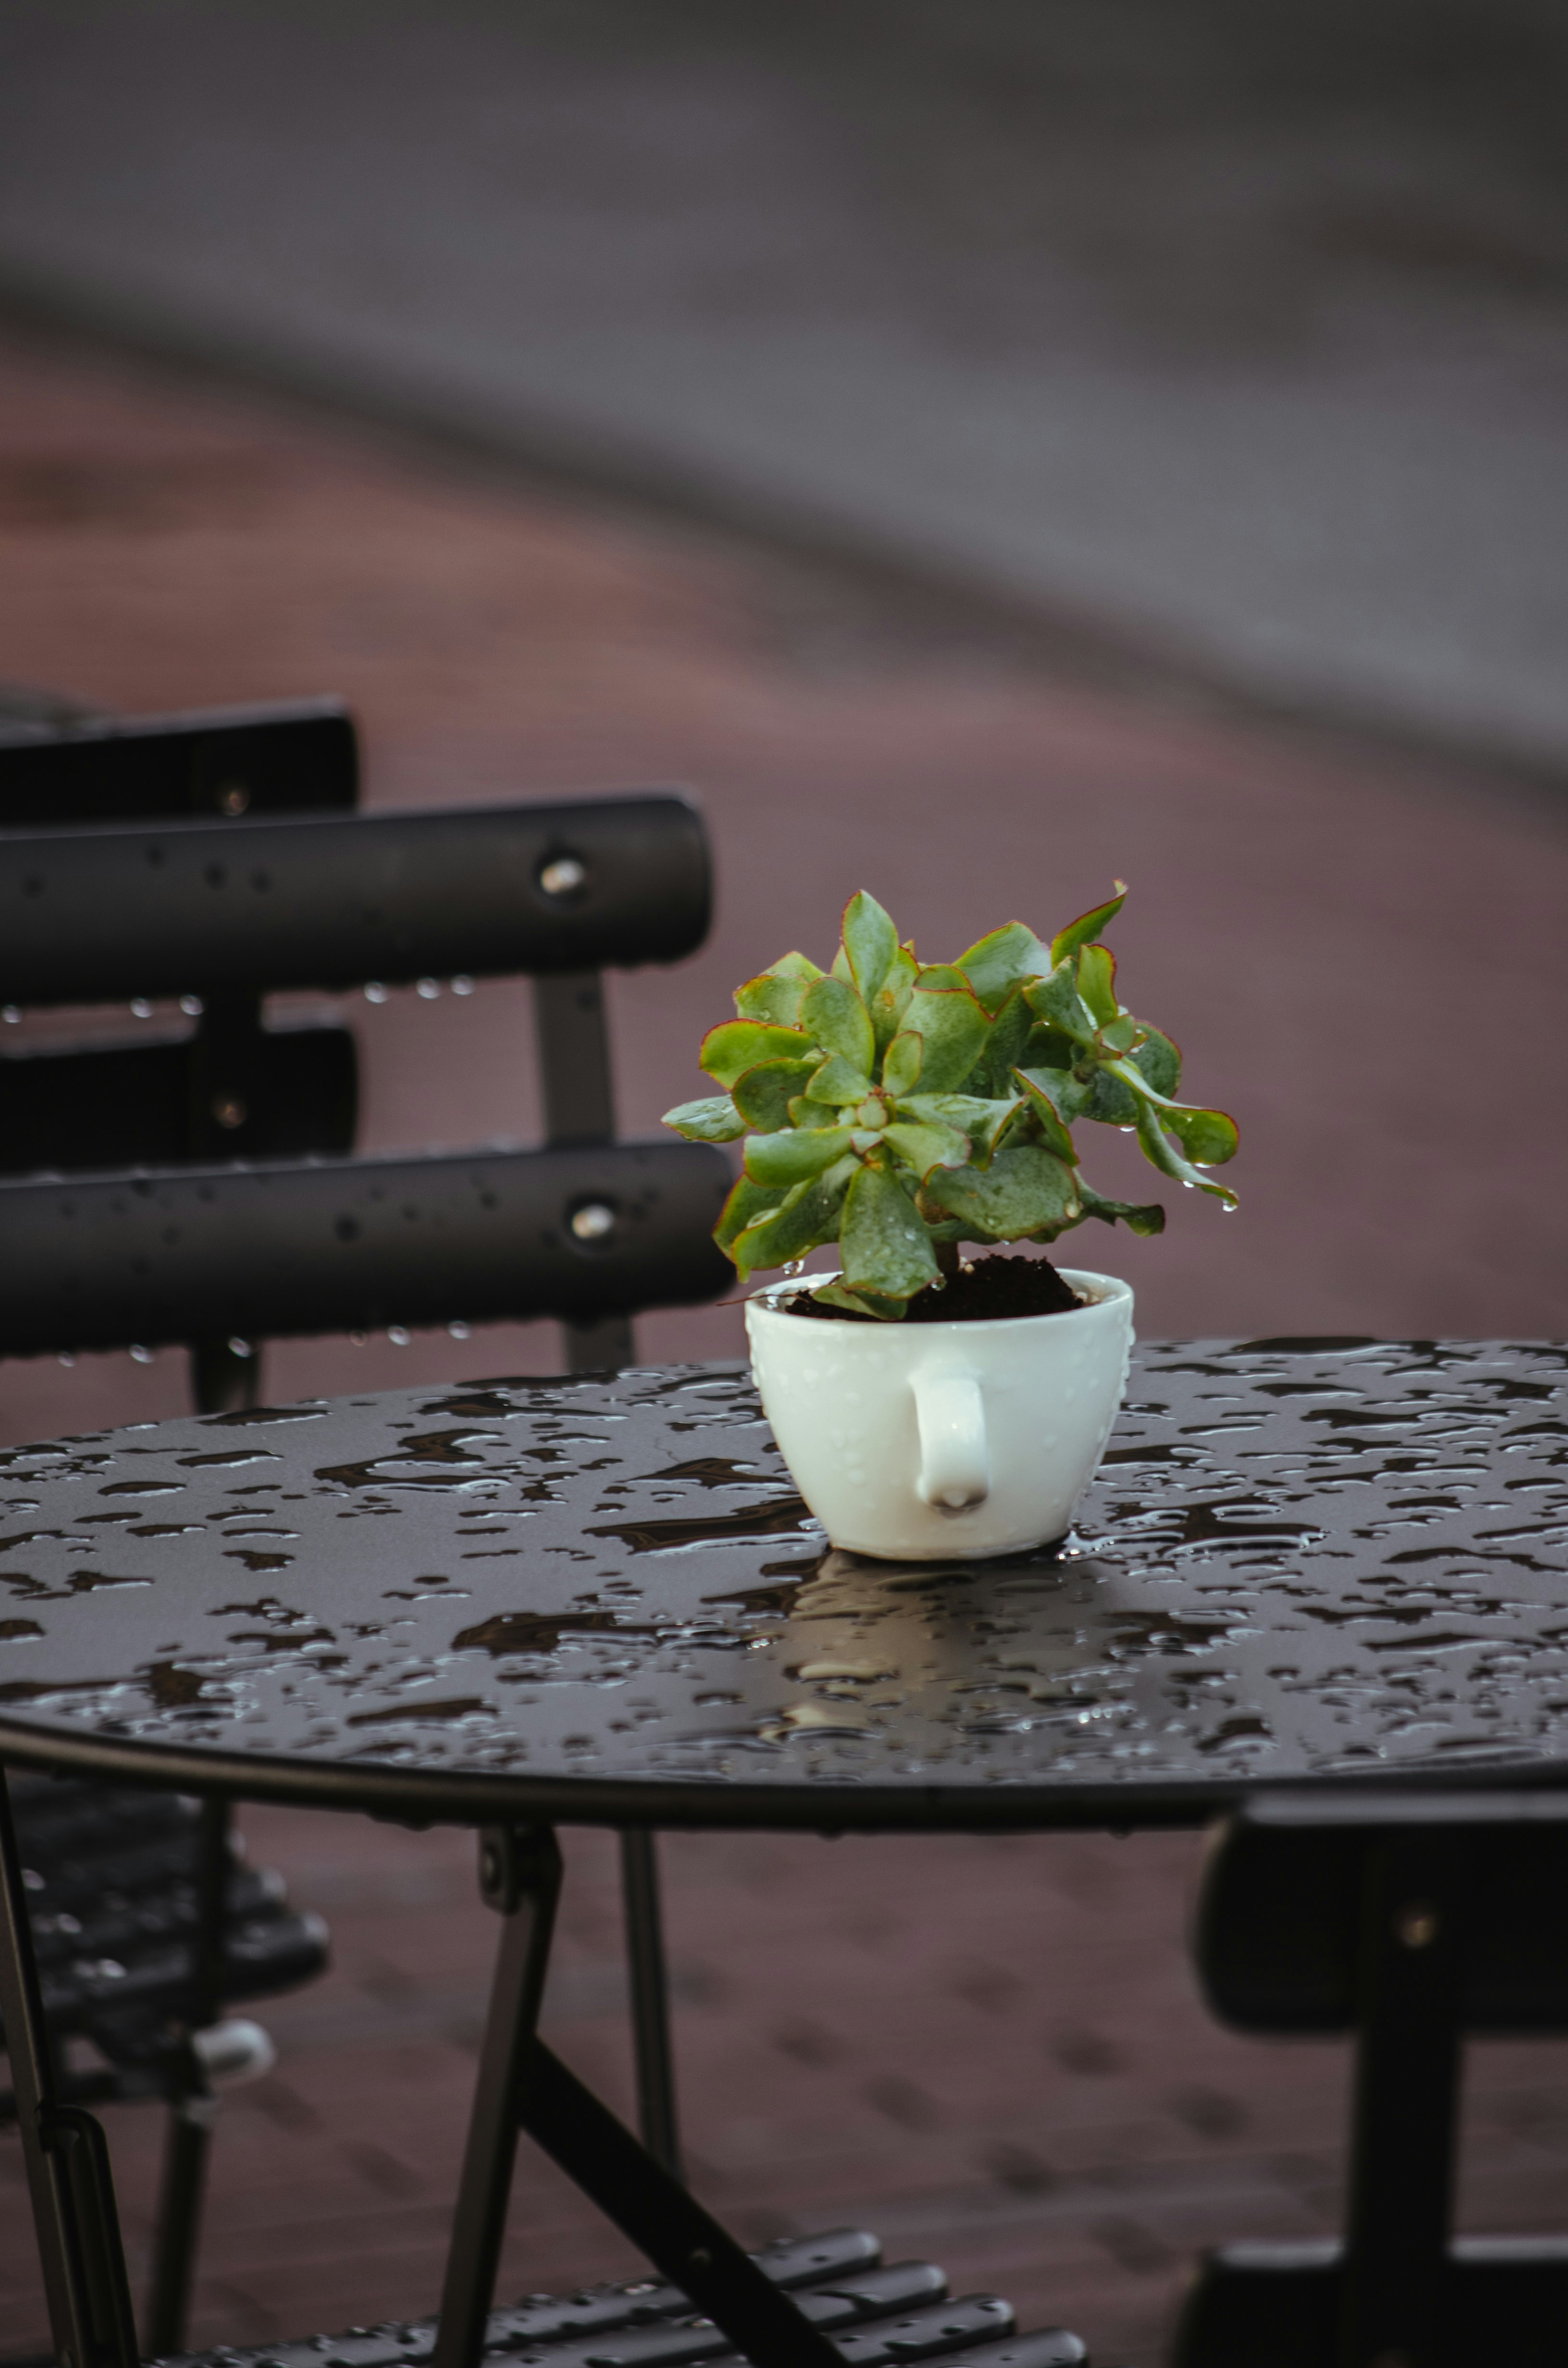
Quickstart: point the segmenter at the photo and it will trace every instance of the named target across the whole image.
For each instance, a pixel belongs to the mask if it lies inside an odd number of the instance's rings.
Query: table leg
[[[0,1770],[0,2003],[52,2335],[61,2368],[136,2368],[138,2351],[107,2146],[101,2126],[89,2112],[58,2101],[29,1924],[24,1874],[4,1771]]]
[[[494,1978],[444,2284],[432,2368],[479,2368],[512,2182],[522,2094],[543,1991],[562,1873],[559,1848],[550,1827],[487,1827],[479,1839],[482,1896],[505,1919]]]
[[[556,1839],[548,1827],[489,1828],[481,1837],[480,1867],[482,1894],[505,1919],[487,2019],[431,2368],[479,2368],[505,2226],[519,2129],[526,2130],[664,2274],[683,2288],[756,2368],[843,2368],[842,2355],[672,2175],[536,2038],[562,1871]]]
[[[804,2317],[794,2303],[545,2045],[536,2041],[521,2109],[522,2126],[624,2234],[727,2335],[752,2368],[845,2368],[840,2349]]]
[[[656,1836],[645,1829],[631,1829],[619,1835],[640,2134],[650,2154],[674,2179],[682,2180],[665,1958],[663,1936]]]

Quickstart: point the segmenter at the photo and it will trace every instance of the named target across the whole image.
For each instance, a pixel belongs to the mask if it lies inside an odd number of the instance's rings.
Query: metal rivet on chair
[[[1398,1911],[1394,1923],[1395,1933],[1402,1945],[1412,1950],[1421,1950],[1430,1945],[1437,1939],[1440,1927],[1440,1919],[1435,1908],[1426,1902],[1409,1902]]]
[[[584,1204],[574,1212],[570,1220],[571,1232],[578,1241],[590,1245],[604,1240],[614,1231],[617,1220],[615,1211],[603,1202],[592,1201]]]
[[[220,1125],[227,1130],[234,1130],[244,1125],[247,1116],[247,1108],[244,1099],[235,1093],[221,1093],[214,1096],[210,1106],[212,1116]]]
[[[237,780],[229,780],[221,785],[216,794],[216,803],[220,811],[226,816],[237,817],[245,813],[251,803],[251,792],[248,785]]]
[[[586,866],[576,856],[562,855],[552,858],[542,866],[538,876],[539,886],[547,896],[559,901],[576,895],[586,886],[588,875]]]

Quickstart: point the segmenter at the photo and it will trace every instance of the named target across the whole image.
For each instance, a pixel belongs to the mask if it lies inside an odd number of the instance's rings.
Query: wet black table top
[[[1191,1820],[1264,1783],[1568,1780],[1568,1349],[1534,1344],[1161,1344],[1141,1349],[1108,1458],[1064,1549],[1006,1561],[897,1566],[830,1552],[785,1475],[744,1368],[711,1365],[415,1390],[139,1427],[0,1452],[0,1749],[5,1756],[454,1821],[531,1815],[618,1823],[966,1827]]]

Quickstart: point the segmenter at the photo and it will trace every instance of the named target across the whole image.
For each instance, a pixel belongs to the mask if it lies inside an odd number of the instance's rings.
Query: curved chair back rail
[[[431,975],[549,973],[676,962],[700,945],[710,921],[710,871],[700,815],[684,797],[661,793],[587,802],[77,829],[65,833],[0,833],[0,1002],[27,1006],[152,997],[225,988],[330,988]]]
[[[152,717],[83,719],[64,728],[0,731],[0,828],[50,830],[73,825],[327,808],[352,809],[358,802],[359,777],[357,735],[352,714],[341,700],[327,698]]]
[[[733,1271],[708,1236],[733,1180],[717,1146],[659,1142],[156,1171],[138,1176],[0,1182],[0,1355],[189,1341],[211,1330],[216,1306],[226,1332],[257,1338],[446,1322],[454,1318],[557,1316],[580,1322],[622,1310],[712,1301]]]

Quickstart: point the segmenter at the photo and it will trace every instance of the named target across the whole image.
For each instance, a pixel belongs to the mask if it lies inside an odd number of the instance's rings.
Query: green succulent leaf
[[[801,1030],[758,1022],[739,1019],[717,1025],[704,1037],[699,1053],[699,1065],[721,1085],[732,1088],[741,1076],[768,1060],[801,1057],[812,1049],[813,1039]]]
[[[1110,1224],[1120,1220],[1135,1235],[1142,1236],[1155,1235],[1165,1231],[1165,1212],[1161,1204],[1131,1204],[1100,1196],[1079,1177],[1078,1187],[1085,1218],[1097,1218]]]
[[[1052,939],[1051,949],[1051,967],[1069,961],[1081,947],[1097,939],[1122,908],[1128,892],[1124,883],[1119,881],[1114,883],[1117,892],[1112,900],[1086,913],[1072,923]]]
[[[897,1115],[919,1124],[953,1127],[969,1137],[977,1163],[983,1166],[1021,1107],[1021,1098],[992,1099],[960,1094],[916,1095],[903,1098],[896,1105]]]
[[[907,1303],[901,1299],[890,1299],[876,1293],[857,1292],[836,1280],[822,1285],[812,1293],[813,1299],[828,1305],[839,1307],[883,1320],[901,1320],[905,1314]]]
[[[744,1156],[746,1175],[758,1184],[788,1189],[818,1174],[846,1155],[850,1147],[850,1131],[839,1127],[807,1130],[788,1128],[776,1133],[749,1136]]]
[[[1162,1096],[1174,1097],[1179,1088],[1182,1066],[1180,1051],[1174,1042],[1159,1030],[1144,1024],[1142,1042],[1131,1055],[1151,1087]]]
[[[807,985],[823,975],[818,966],[799,951],[787,954],[765,972],[735,991],[735,1008],[740,1018],[792,1028],[800,1024],[800,1008]]]
[[[1077,986],[1079,997],[1100,1030],[1116,1022],[1121,1012],[1116,991],[1116,958],[1103,945],[1092,944],[1081,947],[1077,958]]]
[[[1047,978],[1024,988],[1026,999],[1034,1015],[1077,1047],[1095,1048],[1095,1022],[1079,996],[1074,966],[1065,962]]]
[[[822,1103],[803,1095],[791,1099],[788,1107],[788,1122],[793,1126],[806,1128],[820,1128],[837,1123],[839,1111],[843,1105]]]
[[[964,1086],[984,1045],[991,1025],[990,1018],[955,968],[935,967],[922,971],[904,1014],[904,1029],[920,1036],[923,1047],[920,1083],[927,1092],[955,1090]]]
[[[869,1078],[875,1061],[875,1035],[866,1006],[851,981],[832,977],[814,982],[808,989],[802,1004],[802,1021],[815,1042],[828,1054],[840,1056]]]
[[[1161,1123],[1180,1141],[1187,1158],[1201,1167],[1214,1167],[1229,1161],[1238,1149],[1239,1136],[1234,1121],[1222,1111],[1164,1104],[1160,1108]]]
[[[733,1094],[733,1104],[748,1127],[762,1132],[772,1132],[791,1122],[790,1113],[793,1099],[801,1095],[820,1064],[812,1058],[766,1062],[744,1073],[734,1083]]]
[[[892,1042],[902,1028],[908,999],[918,974],[918,966],[911,946],[899,946],[895,951],[891,967],[883,985],[869,1005],[877,1045],[881,1048]]]
[[[1096,1070],[1089,1086],[1089,1102],[1085,1114],[1096,1122],[1129,1129],[1136,1124],[1139,1098],[1107,1066]]]
[[[1127,1063],[1118,1063],[1112,1073],[1158,1111],[1160,1125],[1178,1137],[1188,1158],[1200,1165],[1216,1166],[1230,1160],[1238,1147],[1238,1131],[1233,1121],[1223,1111],[1177,1103],[1158,1093],[1143,1080],[1142,1072]]]
[[[863,1172],[855,1158],[846,1156],[816,1177],[798,1184],[780,1204],[737,1236],[730,1252],[744,1272],[784,1265],[836,1238],[846,1190],[854,1176]]]
[[[961,1221],[970,1238],[1005,1240],[1037,1235],[1048,1239],[1075,1220],[1081,1206],[1072,1168],[1041,1145],[1021,1145],[1000,1149],[987,1170],[937,1171],[926,1187],[927,1195]]]
[[[1076,1155],[1070,1132],[1060,1117],[1052,1099],[1022,1069],[1013,1072],[1028,1096],[1029,1110],[1040,1140],[1046,1148],[1070,1166],[1076,1166]]]
[[[728,1094],[686,1102],[665,1113],[661,1122],[689,1140],[721,1143],[734,1140],[745,1133],[746,1122]]]
[[[894,1122],[886,1127],[881,1139],[891,1144],[901,1159],[924,1181],[935,1168],[963,1167],[971,1156],[969,1136],[949,1125]]]
[[[841,1055],[835,1054],[817,1067],[811,1075],[807,1089],[812,1101],[836,1109],[861,1102],[873,1090],[871,1080],[861,1068]]]
[[[1020,1059],[1036,1023],[1020,987],[1014,988],[996,1014],[981,1061],[985,1089],[992,1098],[1013,1096],[1012,1070]]]
[[[868,1011],[886,981],[898,950],[897,929],[883,907],[864,891],[850,899],[843,916],[842,940],[854,983]]]
[[[896,1099],[914,1091],[920,1075],[924,1042],[917,1034],[905,1030],[895,1036],[889,1044],[883,1058],[881,1082],[884,1090]]]
[[[1034,1066],[1017,1068],[1014,1074],[1032,1096],[1041,1097],[1048,1101],[1065,1128],[1090,1112],[1095,1088],[1095,1079],[1080,1080],[1070,1067]]]
[[[735,1244],[749,1227],[755,1226],[778,1207],[781,1197],[777,1189],[758,1186],[743,1174],[730,1191],[714,1229],[714,1238],[720,1248],[735,1260],[744,1281],[748,1269],[736,1253]]]
[[[1122,1057],[1130,1053],[1141,1041],[1142,1033],[1141,1025],[1131,1014],[1123,1010],[1113,1019],[1106,1023],[1097,1032],[1102,1053],[1112,1057]]]
[[[1069,1071],[1085,1057],[1085,1048],[1082,1044],[1058,1029],[1037,1019],[1026,1042],[1021,1060],[1017,1064],[1034,1071],[1046,1070]]]
[[[1047,974],[1053,965],[1051,954],[1033,931],[1016,920],[987,935],[958,957],[954,967],[964,974],[978,1000],[992,1016],[999,1012],[1020,981]]]
[[[1228,1187],[1213,1182],[1172,1146],[1161,1125],[1161,1115],[1149,1101],[1138,1100],[1136,1123],[1140,1144],[1146,1157],[1163,1173],[1190,1187],[1205,1191],[1230,1205],[1235,1205],[1236,1194]]]
[[[874,1292],[896,1300],[906,1300],[936,1277],[938,1268],[929,1235],[910,1196],[886,1169],[863,1165],[847,1187],[839,1234],[845,1282],[851,1290]]]

